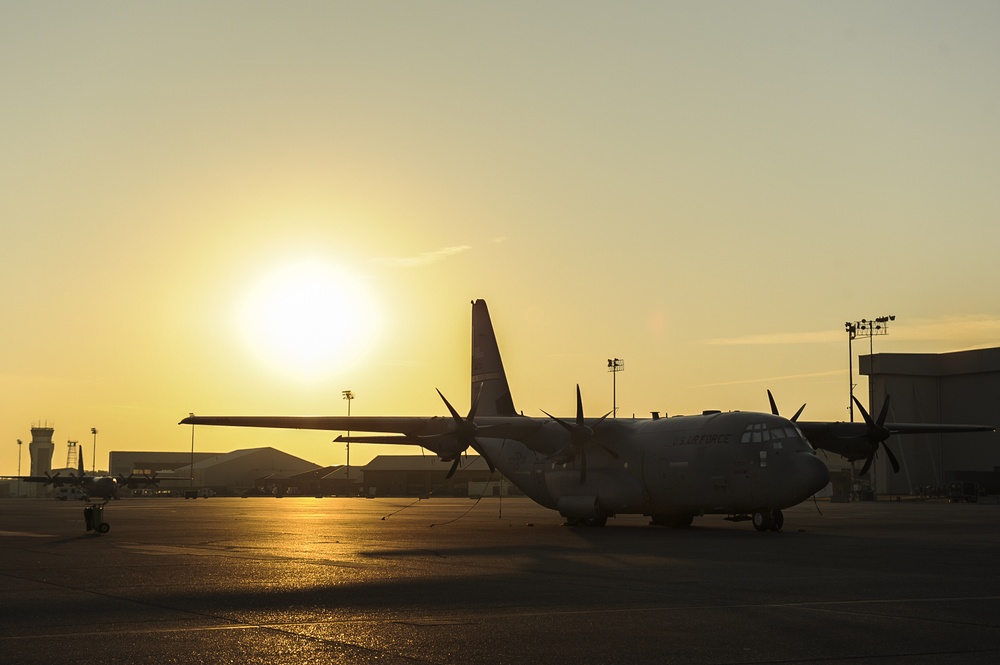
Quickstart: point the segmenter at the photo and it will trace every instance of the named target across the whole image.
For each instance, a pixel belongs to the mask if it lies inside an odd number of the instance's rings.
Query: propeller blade
[[[860,411],[868,429],[868,439],[871,445],[871,451],[860,474],[865,475],[871,465],[880,446],[885,450],[894,472],[898,473],[900,468],[899,461],[885,442],[891,435],[891,431],[884,426],[890,407],[890,396],[886,394],[886,398],[879,413],[877,420],[873,420],[871,416],[857,398],[852,395],[852,399]]]
[[[431,436],[426,438],[441,439],[451,437],[462,447],[455,454],[455,461],[446,477],[448,480],[457,470],[459,457],[468,447],[472,447],[480,456],[484,458],[491,472],[495,472],[495,466],[478,442],[476,438],[479,429],[474,420],[485,383],[480,383],[479,389],[474,399],[467,417],[463,419],[439,389],[436,390],[448,409],[455,423],[455,427],[453,431]],[[487,427],[482,431],[486,432],[491,427]]]
[[[561,419],[550,414],[544,410],[541,410],[544,414],[554,421],[556,422],[569,432],[572,434],[575,430],[575,427]]]
[[[867,411],[862,404],[856,397],[852,395],[852,399],[860,411],[866,424],[868,425],[870,429],[874,429],[876,427],[875,423]]]
[[[874,448],[868,457],[865,462],[859,476],[865,476],[867,473],[870,467],[873,462],[875,455],[875,451]]]
[[[551,455],[547,458],[556,463],[563,464],[567,463],[573,460],[576,454],[573,448],[572,443],[562,448]]]
[[[554,453],[547,458],[556,463],[566,464],[579,456],[580,464],[580,484],[586,483],[587,472],[586,449],[589,444],[597,445],[604,450],[614,459],[618,459],[618,454],[595,437],[595,430],[612,414],[613,410],[606,413],[590,427],[586,423],[582,401],[582,396],[579,383],[576,387],[577,408],[575,425],[541,410],[544,414],[557,423],[570,434],[570,443]]]
[[[451,414],[454,420],[458,423],[462,423],[464,421],[440,390],[436,388],[436,390]]]
[[[454,460],[452,465],[449,471],[446,475],[446,480],[452,477],[456,471],[459,465],[461,457],[457,455]]]
[[[877,421],[875,422],[879,428],[882,428],[887,416],[890,404],[890,396],[886,394],[886,398],[884,402]]]
[[[595,429],[598,426],[613,413],[613,410],[606,413],[595,423],[593,428],[591,429]]]
[[[895,456],[890,449],[884,442],[881,444],[887,455],[895,473],[898,473],[900,469],[900,466]]]
[[[619,459],[619,455],[615,451],[611,449],[607,446],[597,441],[597,445],[607,452],[615,460]]]
[[[481,448],[477,441],[473,440],[471,444],[472,448],[485,460],[491,473],[493,473],[496,471],[495,466],[489,457],[485,453]]]
[[[780,416],[780,414],[772,394],[768,388],[767,392],[771,410],[772,415]],[[795,422],[801,414],[807,404],[803,404],[790,419],[790,421]]]

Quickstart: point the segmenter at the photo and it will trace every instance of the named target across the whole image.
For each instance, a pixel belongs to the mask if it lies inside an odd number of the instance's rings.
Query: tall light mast
[[[616,418],[617,407],[616,396],[616,374],[624,370],[624,359],[613,358],[608,360],[607,363],[608,371],[612,373],[613,377],[613,404],[612,417]]]

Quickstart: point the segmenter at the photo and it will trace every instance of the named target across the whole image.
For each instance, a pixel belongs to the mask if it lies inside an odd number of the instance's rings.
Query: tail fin
[[[78,446],[77,452],[78,454],[78,473],[80,477],[85,476],[84,463],[84,455],[82,446]]]
[[[482,300],[477,300],[472,303],[472,365],[471,376],[472,388],[472,404],[479,394],[478,416],[512,416],[516,414],[486,302]]]

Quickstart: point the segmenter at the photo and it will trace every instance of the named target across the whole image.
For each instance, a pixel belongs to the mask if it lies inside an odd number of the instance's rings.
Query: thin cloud
[[[1000,320],[982,317],[945,317],[938,319],[918,319],[911,322],[901,321],[892,322],[889,333],[894,339],[913,342],[947,342],[953,344],[982,344],[1000,342]],[[839,343],[844,340],[846,333],[842,328],[826,331],[765,333],[729,338],[715,338],[704,340],[701,344],[720,346],[760,346],[765,345],[784,346],[789,345]]]
[[[740,385],[773,383],[791,380],[795,380],[830,377],[844,374],[844,370],[839,369],[820,372],[758,378],[703,384],[693,386],[696,388],[705,388]]]
[[[471,246],[465,245],[460,246],[451,246],[409,257],[391,257],[376,259],[377,263],[406,268],[421,267],[450,257],[461,253],[470,250]]]
[[[760,334],[731,338],[716,338],[705,340],[701,343],[709,345],[781,345],[827,343],[837,341],[841,341],[846,333],[833,331],[822,331],[820,332],[804,332],[800,333],[784,332],[765,334]]]

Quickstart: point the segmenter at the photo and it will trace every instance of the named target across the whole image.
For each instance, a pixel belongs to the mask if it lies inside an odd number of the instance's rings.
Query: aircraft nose
[[[803,488],[808,490],[808,496],[812,496],[827,486],[830,479],[829,471],[825,463],[818,457],[814,454],[799,454],[797,463],[799,476],[802,480]]]

